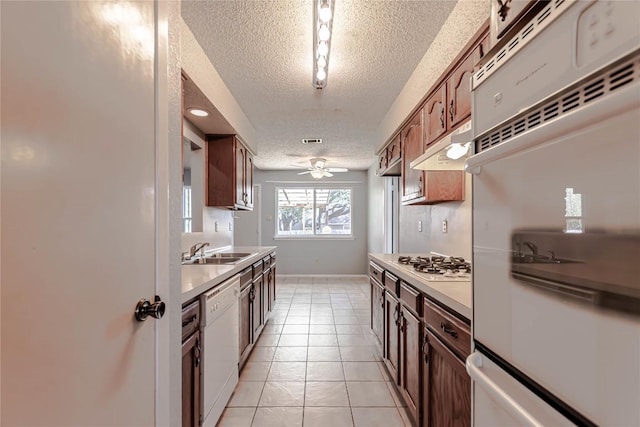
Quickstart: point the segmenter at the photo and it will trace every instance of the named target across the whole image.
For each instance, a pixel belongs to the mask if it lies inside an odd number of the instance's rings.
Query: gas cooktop
[[[431,281],[471,281],[471,264],[461,257],[448,257],[435,255],[429,256],[400,256],[397,261],[403,268],[410,269],[417,273],[426,280]]]

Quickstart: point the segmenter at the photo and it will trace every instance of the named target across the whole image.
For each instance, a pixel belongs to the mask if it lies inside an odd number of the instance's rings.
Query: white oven
[[[473,174],[473,351],[466,364],[473,381],[473,425],[567,425],[640,426],[640,24],[640,1],[595,2],[554,0],[497,53],[473,77],[473,127],[475,154],[467,160],[466,169]]]

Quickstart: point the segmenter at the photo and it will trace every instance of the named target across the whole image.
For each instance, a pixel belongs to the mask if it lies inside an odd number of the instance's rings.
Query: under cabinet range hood
[[[471,121],[469,120],[463,124],[446,136],[428,147],[423,154],[410,163],[411,169],[428,170],[464,170],[464,163],[471,149],[472,131]]]

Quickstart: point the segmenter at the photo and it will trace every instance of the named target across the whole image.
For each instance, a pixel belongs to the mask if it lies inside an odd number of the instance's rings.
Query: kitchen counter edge
[[[236,264],[230,265],[182,265],[182,287],[181,289],[183,306],[187,302],[206,292],[239,273],[256,262],[276,251],[277,246],[246,247],[242,246],[235,246],[220,252],[248,252],[253,254]]]
[[[369,259],[415,287],[443,305],[447,307],[469,320],[472,318],[471,295],[471,282],[430,282],[426,281],[417,275],[406,271],[398,267],[396,263],[399,254],[375,254],[369,253]]]

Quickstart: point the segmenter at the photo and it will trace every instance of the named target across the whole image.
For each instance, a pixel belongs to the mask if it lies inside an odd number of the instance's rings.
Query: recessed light
[[[199,117],[206,117],[210,114],[209,113],[208,111],[196,108],[192,108],[188,110],[192,115]]]

